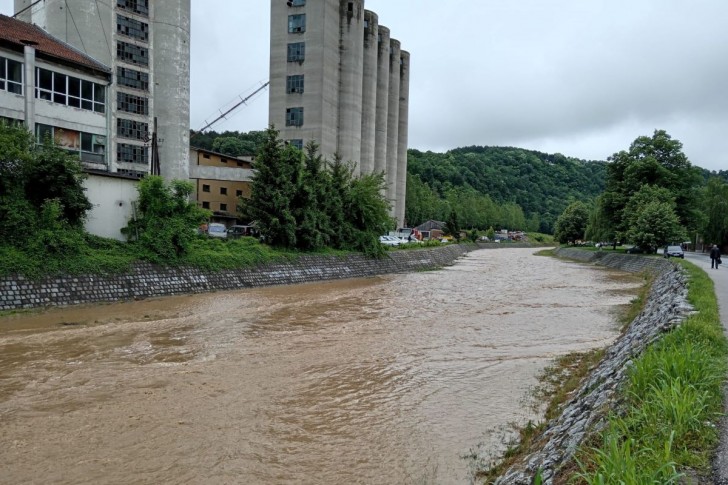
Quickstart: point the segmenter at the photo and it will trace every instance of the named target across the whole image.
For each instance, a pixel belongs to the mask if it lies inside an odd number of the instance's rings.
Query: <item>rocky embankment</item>
[[[632,361],[663,334],[681,323],[692,310],[687,300],[687,277],[679,267],[663,259],[605,252],[591,252],[572,249],[558,249],[556,255],[585,262],[591,262],[630,272],[651,271],[656,276],[643,310],[608,350],[602,361],[564,407],[562,414],[549,424],[542,437],[543,447],[506,471],[495,483],[501,485],[511,484],[526,485],[532,484],[534,475],[541,469],[544,484],[550,484],[561,465],[568,461],[588,434],[602,428],[605,423],[605,416],[615,403],[616,391],[625,380]]]
[[[389,252],[382,259],[370,259],[361,254],[350,254],[343,256],[319,255],[314,254],[302,255],[294,260],[238,269],[210,271],[186,267],[166,267],[143,263],[135,264],[128,273],[120,274],[59,276],[32,280],[19,276],[0,277],[0,311],[83,304],[135,300],[156,297],[265,286],[302,283],[326,280],[352,278],[435,269],[451,264],[465,253],[480,248],[475,244],[452,244],[446,246]]]

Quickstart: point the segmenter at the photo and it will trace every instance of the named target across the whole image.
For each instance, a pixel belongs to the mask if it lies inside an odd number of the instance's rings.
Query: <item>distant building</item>
[[[345,161],[356,162],[356,173],[385,172],[387,184],[386,196],[393,204],[392,216],[403,226],[406,188],[409,88],[409,53],[400,49],[400,42],[390,37],[390,29],[379,25],[377,14],[364,9],[364,0],[271,0],[270,81],[269,122],[279,130],[283,139],[301,148],[312,139],[319,144],[323,155],[331,161],[336,153]]]
[[[237,213],[237,204],[240,198],[249,198],[251,193],[251,185],[253,173],[252,165],[253,157],[233,157],[207,150],[193,147],[189,153],[189,166],[190,178],[196,187],[193,196],[201,208],[208,209],[213,212],[212,222],[223,222],[228,226],[236,223]]]

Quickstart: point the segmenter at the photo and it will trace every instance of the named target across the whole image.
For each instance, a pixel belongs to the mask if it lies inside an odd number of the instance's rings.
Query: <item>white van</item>
[[[227,238],[227,229],[225,225],[221,223],[209,223],[207,233],[209,237]]]

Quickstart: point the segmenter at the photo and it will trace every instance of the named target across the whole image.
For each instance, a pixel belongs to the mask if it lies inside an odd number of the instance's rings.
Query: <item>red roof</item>
[[[92,58],[66,43],[52,36],[37,26],[0,14],[0,42],[22,50],[25,45],[32,45],[40,56],[60,61],[84,66],[88,68],[105,72],[110,72],[110,68]]]

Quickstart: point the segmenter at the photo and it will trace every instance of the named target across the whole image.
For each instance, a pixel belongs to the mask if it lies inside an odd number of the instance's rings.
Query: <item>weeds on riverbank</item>
[[[680,261],[690,278],[688,299],[697,311],[681,325],[652,346],[634,363],[624,390],[625,408],[623,413],[610,417],[608,426],[576,455],[579,470],[572,478],[571,483],[595,484],[628,483],[677,483],[681,472],[693,469],[700,474],[709,474],[710,456],[718,441],[718,422],[722,412],[722,387],[727,370],[728,347],[720,322],[713,284],[707,274],[690,263]]]

